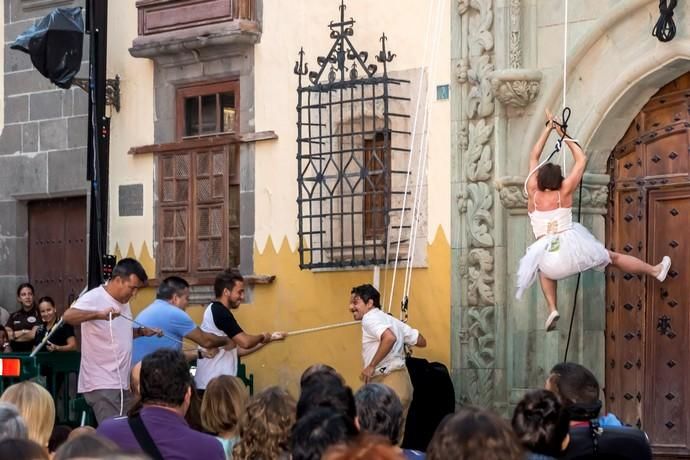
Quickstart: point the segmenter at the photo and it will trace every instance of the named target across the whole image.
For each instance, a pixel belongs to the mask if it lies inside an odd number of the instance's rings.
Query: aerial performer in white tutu
[[[517,277],[517,299],[538,277],[550,312],[544,325],[547,331],[554,330],[560,316],[557,310],[557,281],[578,273],[591,269],[602,271],[610,264],[624,272],[654,276],[660,282],[664,281],[671,265],[671,259],[665,255],[659,264],[653,266],[635,257],[607,250],[585,227],[573,220],[572,209],[573,195],[584,175],[587,158],[577,142],[565,135],[561,126],[547,109],[547,125],[530,153],[529,174],[526,183],[528,199],[528,213],[536,241],[528,247],[526,253],[520,261]],[[568,176],[564,178],[560,166],[550,162],[540,165],[539,158],[550,133],[554,128],[563,138],[574,159],[574,165]]]

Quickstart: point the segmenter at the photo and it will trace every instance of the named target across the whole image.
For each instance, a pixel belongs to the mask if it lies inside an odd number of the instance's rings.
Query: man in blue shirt
[[[160,328],[165,335],[161,337],[142,337],[135,341],[132,354],[132,366],[136,365],[147,355],[161,348],[171,348],[181,352],[182,348],[181,341],[185,338],[190,340],[205,348],[215,348],[227,345],[229,341],[227,337],[222,337],[202,331],[194,322],[185,310],[189,302],[189,285],[183,278],[172,276],[163,280],[158,289],[156,300],[137,315],[136,321],[150,328]],[[196,353],[192,353],[188,358],[197,358]]]

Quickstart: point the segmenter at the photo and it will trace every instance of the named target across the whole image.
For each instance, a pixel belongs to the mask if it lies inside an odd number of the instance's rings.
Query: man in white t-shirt
[[[134,327],[131,321],[120,316],[132,319],[129,301],[144,284],[147,280],[147,274],[139,262],[129,257],[119,261],[113,269],[111,280],[105,285],[92,289],[79,298],[63,315],[64,322],[74,326],[81,325],[81,360],[78,381],[78,392],[83,394],[87,402],[92,408],[98,422],[115,415],[122,415],[128,408],[131,398],[129,386],[132,348],[134,337],[160,335],[161,331],[156,329]]]
[[[231,310],[237,309],[244,300],[244,279],[238,270],[229,269],[217,275],[214,284],[215,301],[208,305],[204,313],[200,328],[203,332],[210,333],[223,337],[228,336],[234,343],[220,349],[219,353],[212,358],[202,358],[197,361],[197,369],[195,375],[195,382],[197,390],[202,394],[210,380],[220,375],[227,375],[236,376],[238,367],[238,356],[243,356],[256,351],[271,341],[284,339],[287,334],[283,332],[263,333],[259,335],[251,335],[244,332],[237,322]]]
[[[400,399],[403,406],[403,425],[412,400],[413,388],[405,362],[405,345],[422,347],[426,347],[426,340],[419,331],[381,310],[380,301],[380,293],[369,283],[352,288],[349,308],[353,315],[354,319],[362,321],[362,352],[364,367],[361,373],[362,380],[366,383],[382,383],[393,389]]]

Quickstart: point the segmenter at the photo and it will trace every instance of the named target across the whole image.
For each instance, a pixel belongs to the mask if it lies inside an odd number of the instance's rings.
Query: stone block
[[[5,27],[4,32],[5,42],[3,43],[9,44],[13,42],[17,36],[28,28],[34,23],[33,19],[22,20],[14,22],[9,22],[9,15],[5,13]],[[6,4],[9,2],[5,2]]]
[[[30,95],[29,114],[30,120],[41,120],[62,117],[62,96],[63,90],[59,90],[57,91],[45,92],[33,94]]]
[[[88,95],[85,91],[80,88],[75,87],[71,90],[73,98],[72,115],[84,115],[88,114]]]
[[[255,199],[254,192],[240,192],[240,234],[244,236],[249,236],[254,234],[255,226]]]
[[[48,192],[52,194],[70,192],[86,192],[89,188],[86,179],[86,148],[80,148],[58,151],[53,151],[48,154]]]
[[[68,126],[68,141],[67,145],[69,148],[84,147],[88,145],[88,116],[69,117],[67,122]]]
[[[27,272],[19,274],[13,274],[4,276],[0,276],[0,306],[4,307],[10,312],[16,311],[18,307],[16,299],[16,289],[19,284],[28,280],[28,276]]]
[[[27,209],[26,205],[13,199],[10,199],[5,201],[0,201],[0,237],[11,236],[25,236],[28,230]]]
[[[61,119],[41,121],[39,127],[39,150],[45,151],[48,150],[56,150],[65,149],[67,146],[67,137],[68,132],[67,123],[67,119]]]
[[[18,273],[26,273],[28,269],[28,258],[27,237],[0,237],[0,276],[5,275],[12,275]]]
[[[2,133],[0,135],[0,155],[9,155],[21,152],[22,142],[21,124],[15,124],[13,125],[7,125],[2,129]]]
[[[33,194],[43,194],[47,193],[46,184],[47,163],[45,154],[37,154],[32,156],[0,156],[0,196],[24,195]]]
[[[31,93],[31,92],[40,91],[55,90],[54,86],[50,81],[35,70],[26,70],[5,75],[5,93],[7,96],[11,95]]]
[[[21,125],[22,131],[22,144],[21,149],[23,153],[30,153],[38,151],[38,147],[39,131],[38,132],[39,122],[31,122],[29,123],[25,123]]]
[[[243,273],[253,273],[253,258],[254,240],[253,236],[241,236],[240,239],[240,271]]]
[[[8,73],[13,72],[31,70],[34,68],[29,55],[21,51],[11,49],[10,45],[16,37],[15,35],[6,42],[6,46],[4,48],[4,72]]]
[[[5,116],[4,120],[6,124],[28,121],[29,107],[29,98],[26,94],[22,96],[18,96],[5,98]]]
[[[75,89],[76,91],[82,91],[78,88],[76,89],[73,88],[68,90],[63,91],[62,98],[62,116],[67,117],[72,116],[73,110],[73,102]]]
[[[240,166],[239,170],[240,176],[240,192],[253,192],[255,188],[255,171],[254,148],[245,145],[240,148]]]
[[[84,6],[84,2],[79,0],[6,0],[5,3],[9,3],[9,16],[4,17],[6,21],[13,22],[33,18],[40,18],[46,15],[53,9],[59,7]]]

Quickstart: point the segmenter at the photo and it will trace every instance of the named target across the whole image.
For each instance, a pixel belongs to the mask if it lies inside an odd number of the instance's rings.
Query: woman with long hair
[[[661,262],[653,266],[635,257],[608,250],[582,225],[572,220],[573,196],[584,174],[587,158],[577,142],[566,136],[560,124],[554,121],[553,115],[547,110],[546,114],[547,120],[546,127],[530,152],[529,171],[526,187],[528,198],[528,214],[536,241],[528,247],[526,253],[520,261],[517,277],[517,299],[532,284],[538,275],[549,313],[544,325],[547,331],[554,330],[560,315],[557,309],[557,281],[590,269],[603,271],[609,264],[625,272],[652,276],[663,283],[671,266],[671,259],[665,255]],[[567,177],[563,177],[560,165],[548,162],[540,165],[539,158],[550,133],[554,128],[563,139],[573,157],[574,165]]]
[[[40,344],[43,339],[48,333],[53,332],[48,340],[43,350],[46,351],[74,351],[78,349],[73,326],[63,322],[60,326],[57,326],[60,320],[58,316],[54,300],[48,296],[39,298],[38,307],[42,322],[36,333],[35,340],[36,345]]]

